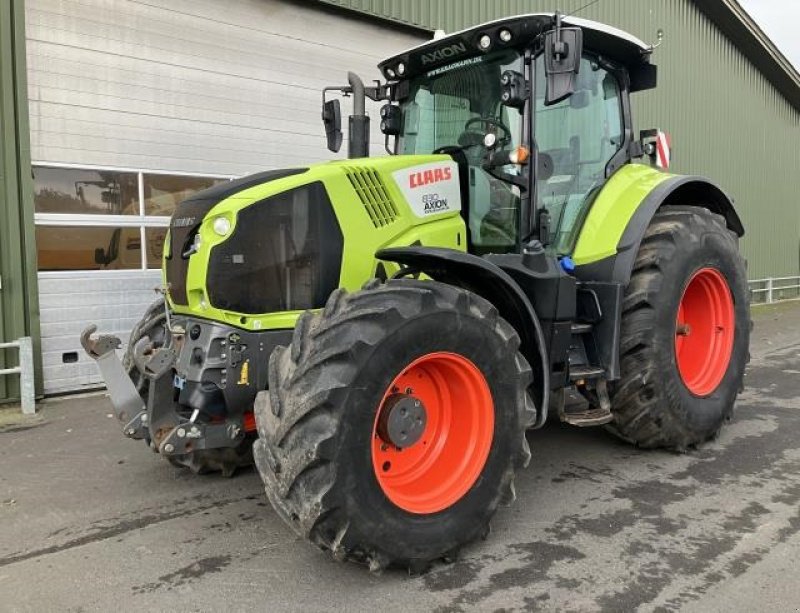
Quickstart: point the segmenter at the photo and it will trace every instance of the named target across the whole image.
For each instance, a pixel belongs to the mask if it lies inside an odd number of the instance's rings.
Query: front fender
[[[518,333],[521,341],[520,350],[531,365],[534,373],[534,397],[537,407],[537,418],[533,427],[540,427],[546,421],[549,402],[549,364],[544,336],[537,316],[529,300],[510,276],[494,264],[480,257],[452,249],[419,246],[382,249],[375,254],[378,259],[396,263],[419,271],[437,281],[464,288],[486,299],[496,307],[501,315]]]

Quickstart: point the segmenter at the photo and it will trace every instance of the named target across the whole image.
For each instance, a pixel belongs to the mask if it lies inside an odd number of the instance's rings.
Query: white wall
[[[159,297],[153,290],[161,284],[160,271],[103,271],[82,275],[58,273],[40,275],[39,281],[44,382],[46,393],[51,394],[96,386],[101,380],[97,366],[83,351],[79,342],[80,333],[90,323],[96,323],[100,332],[118,335],[126,344],[128,334],[150,304]],[[76,363],[64,363],[63,354],[76,351],[80,360]]]

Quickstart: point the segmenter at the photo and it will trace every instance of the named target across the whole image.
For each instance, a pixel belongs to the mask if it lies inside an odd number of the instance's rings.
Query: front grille
[[[165,271],[170,297],[174,304],[187,306],[188,300],[186,284],[189,265],[189,257],[183,257],[191,245],[203,219],[214,206],[226,198],[256,185],[306,172],[307,168],[297,168],[293,169],[281,169],[261,172],[232,181],[219,183],[213,187],[200,191],[178,205],[170,223],[170,235],[171,251],[166,254]]]
[[[377,172],[371,169],[351,167],[346,167],[345,171],[349,180],[359,197],[374,226],[378,228],[383,227],[395,221],[398,216],[397,207],[390,197],[382,180]]]
[[[220,309],[248,314],[321,308],[332,291],[338,286],[343,247],[343,236],[324,185],[319,181],[274,195],[239,210],[235,227],[228,239],[212,248],[207,279],[207,292],[212,305]]]

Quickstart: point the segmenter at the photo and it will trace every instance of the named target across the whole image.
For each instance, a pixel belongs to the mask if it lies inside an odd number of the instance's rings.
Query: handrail
[[[777,277],[752,280],[748,282],[749,287],[755,284],[763,284],[765,287],[758,287],[754,288],[750,287],[750,291],[752,295],[761,294],[765,294],[764,303],[769,304],[784,300],[793,300],[800,299],[800,276],[785,276],[783,277]],[[782,284],[787,281],[798,281],[794,284]],[[793,294],[791,297],[785,297],[787,292]]]
[[[19,349],[19,364],[17,367],[0,369],[0,376],[18,374],[20,377],[20,394],[21,406],[23,414],[31,415],[35,413],[35,396],[34,373],[33,347],[31,337],[22,337],[17,341],[0,343],[0,350],[4,349],[15,348]]]

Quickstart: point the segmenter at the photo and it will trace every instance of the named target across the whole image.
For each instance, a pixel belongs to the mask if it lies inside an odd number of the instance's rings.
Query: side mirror
[[[545,33],[544,56],[544,65],[546,77],[546,92],[544,104],[548,106],[560,102],[574,93],[575,89],[576,76],[579,70],[582,53],[582,29],[573,27],[562,27]]]
[[[322,117],[325,128],[327,140],[327,146],[330,151],[337,152],[340,150],[342,144],[343,136],[341,128],[341,114],[340,103],[338,99],[326,101],[323,106]]]
[[[402,123],[402,115],[399,107],[391,104],[387,104],[381,107],[380,113],[381,119],[380,128],[382,133],[387,136],[396,136],[401,133]]]

